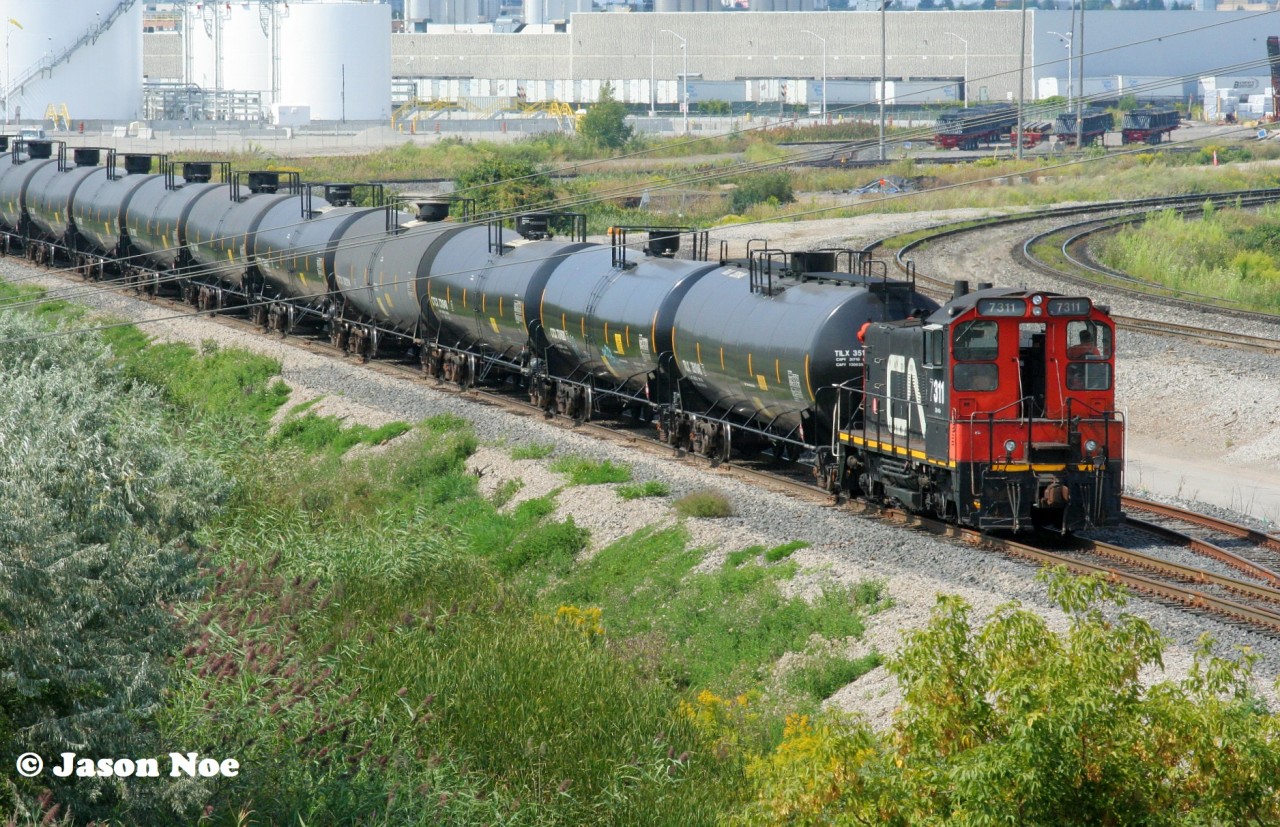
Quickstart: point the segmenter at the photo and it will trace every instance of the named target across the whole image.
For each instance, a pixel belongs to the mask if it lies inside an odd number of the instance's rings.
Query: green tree
[[[196,581],[191,535],[222,496],[217,469],[176,446],[164,427],[155,394],[126,382],[100,340],[87,334],[57,339],[40,339],[49,328],[27,316],[0,315],[0,453],[0,752],[15,756],[30,750],[50,760],[65,750],[93,758],[155,755],[146,739],[149,718],[168,679],[167,661],[180,637],[166,604],[191,591]],[[124,794],[120,782],[101,778],[57,778],[47,773],[16,787],[0,786],[0,812],[22,812],[42,786],[52,788],[55,800],[85,819]]]
[[[1280,718],[1269,712],[1250,684],[1257,657],[1247,651],[1232,659],[1215,655],[1212,640],[1202,640],[1187,678],[1147,685],[1139,675],[1161,665],[1166,642],[1147,622],[1105,604],[1123,605],[1123,593],[1099,578],[1072,578],[1059,571],[1046,577],[1051,599],[1069,615],[1069,629],[1057,634],[1041,616],[1007,603],[975,630],[970,607],[957,597],[941,597],[928,626],[912,633],[889,666],[905,693],[891,732],[875,736],[863,722],[834,716],[791,720],[781,746],[748,768],[758,790],[757,803],[744,819],[747,823],[950,825],[1223,825],[1280,823]]]
[[[533,208],[547,208],[555,202],[557,195],[549,177],[530,161],[506,159],[491,154],[464,171],[455,180],[455,192],[460,196],[475,199],[477,213],[496,212],[510,212]]]
[[[627,111],[625,105],[614,98],[611,84],[605,83],[601,88],[598,99],[578,121],[578,133],[584,140],[598,147],[606,149],[618,149],[627,145],[634,136],[634,129],[626,123]]]

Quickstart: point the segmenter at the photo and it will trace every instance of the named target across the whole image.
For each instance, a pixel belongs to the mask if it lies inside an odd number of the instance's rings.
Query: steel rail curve
[[[1244,605],[1196,590],[1157,582],[1153,579],[1081,561],[1056,552],[931,519],[897,512],[905,524],[924,528],[936,534],[961,539],[969,544],[990,547],[1034,562],[1064,567],[1079,574],[1099,574],[1142,593],[1280,633],[1280,613]],[[1280,591],[1238,581],[1199,569],[1171,564],[1121,549],[1110,553],[1127,555],[1128,566],[1161,566],[1168,576],[1227,589],[1255,600],[1280,603]],[[809,501],[834,504],[830,494],[812,484],[726,462],[715,467],[700,457],[690,457],[691,464],[706,465],[706,471],[751,480],[754,484]],[[462,388],[437,380],[434,387],[478,404],[502,408],[517,415],[543,417],[543,411],[524,400],[477,388]],[[551,420],[567,430],[582,430],[653,453],[671,454],[672,447],[637,433],[592,422],[580,423],[557,417]],[[374,360],[365,365],[380,373],[422,381],[420,367]],[[346,361],[348,356],[326,341],[294,336],[288,338],[294,346]],[[260,324],[221,312],[210,316],[223,325],[261,333]],[[852,510],[885,516],[895,511],[869,502],[854,503]],[[185,307],[178,299],[149,296],[148,301],[164,306]],[[122,286],[117,292],[135,292]]]

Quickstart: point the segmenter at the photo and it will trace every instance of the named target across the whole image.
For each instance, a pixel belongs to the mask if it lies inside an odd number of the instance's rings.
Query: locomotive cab
[[[861,410],[836,434],[846,453],[851,489],[983,529],[1018,531],[1041,527],[1064,533],[1119,520],[1124,423],[1114,404],[1114,326],[1107,314],[1087,299],[1013,289],[989,289],[962,295],[926,319],[870,325],[865,334],[866,374]]]

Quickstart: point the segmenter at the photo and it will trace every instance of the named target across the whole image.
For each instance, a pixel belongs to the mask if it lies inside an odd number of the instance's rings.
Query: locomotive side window
[[[954,356],[959,361],[988,361],[996,359],[998,355],[998,323],[993,321],[970,321],[959,324],[956,329],[954,340]]]
[[[1109,358],[1111,353],[1111,332],[1109,328],[1092,321],[1071,321],[1066,326],[1066,353],[1070,360],[1104,360]]]
[[[957,363],[954,369],[953,376],[953,384],[956,391],[993,391],[998,389],[999,383],[999,373],[998,366],[993,363]]]
[[[939,366],[945,364],[945,349],[944,330],[940,327],[924,328],[924,364],[928,366]]]

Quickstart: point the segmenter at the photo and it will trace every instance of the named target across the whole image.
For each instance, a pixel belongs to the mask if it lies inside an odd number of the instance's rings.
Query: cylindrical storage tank
[[[27,210],[32,223],[39,231],[52,240],[59,241],[66,239],[73,219],[74,202],[82,185],[92,178],[106,178],[107,170],[98,164],[102,157],[98,149],[81,148],[74,151],[75,165],[59,171],[57,163],[45,166],[32,177],[27,195]]]
[[[511,358],[532,340],[538,348],[548,345],[542,337],[541,302],[544,288],[555,270],[577,251],[596,246],[584,243],[548,241],[530,242],[514,241],[506,255],[488,259],[483,270],[474,270],[474,247],[469,251],[465,245],[482,241],[477,234],[471,233],[452,240],[436,257],[427,286],[428,309],[434,322],[440,326],[445,344],[463,347],[482,344],[499,355]]]
[[[430,0],[429,13],[429,18],[432,23],[440,24],[449,22],[447,19],[447,10],[450,6],[451,0]]]
[[[406,22],[410,23],[425,20],[431,18],[431,0],[406,0],[404,14]]]
[[[272,50],[269,36],[270,26],[263,27],[263,13],[272,11],[258,2],[237,1],[232,3],[214,2],[186,4],[185,39],[190,49],[190,76],[187,80],[205,90],[270,91]]]
[[[19,162],[7,166],[0,175],[0,222],[7,231],[17,233],[21,228],[26,207],[25,202],[30,182],[36,173],[49,166],[56,170],[58,162],[52,158],[53,146],[48,142],[34,141],[25,143],[26,152],[19,154]]]
[[[388,4],[359,2],[304,2],[289,4],[289,11],[280,18],[281,58],[279,68],[280,102],[292,105],[309,105],[313,120],[378,120],[390,118],[391,50],[390,46],[391,10]]]
[[[167,188],[165,176],[157,176],[142,185],[135,191],[126,214],[126,225],[130,240],[137,253],[143,254],[145,263],[158,270],[168,270],[174,267],[186,243],[185,222],[194,204],[204,198],[227,201],[229,187],[227,183],[187,182],[173,189]]]
[[[671,13],[680,11],[680,0],[654,0],[654,11],[661,13]],[[528,0],[525,5],[527,7],[532,0]]]
[[[414,336],[420,332],[428,278],[434,255],[449,237],[466,230],[454,224],[416,222],[411,215],[401,215],[402,230],[392,234],[385,233],[385,211],[375,211],[348,225],[339,242],[335,257],[334,278],[338,293],[351,305],[365,315],[403,334]],[[477,228],[483,236],[487,228]]]
[[[915,308],[935,309],[937,304],[901,283],[854,285],[843,284],[793,283],[771,296],[750,290],[748,273],[733,266],[718,269],[696,282],[677,308],[675,327],[675,357],[681,373],[708,402],[717,402],[722,409],[789,431],[801,424],[800,412],[818,404],[829,408],[835,399],[828,395],[818,398],[819,389],[859,378],[862,364],[851,355],[861,349],[856,334],[865,322],[906,318]]]
[[[118,254],[123,235],[124,214],[134,193],[145,183],[164,176],[149,173],[151,156],[125,156],[125,167],[121,176],[116,178],[90,176],[80,187],[72,204],[74,220],[81,238],[98,252],[105,255]]]
[[[138,117],[142,91],[142,39],[143,3],[122,3],[118,0],[77,0],[69,3],[44,0],[9,0],[0,19],[6,29],[5,45],[8,50],[4,82],[11,90],[9,120],[17,120],[19,107],[24,120],[41,119],[50,103],[65,108],[76,119],[132,120]]]
[[[479,0],[460,0],[456,5],[462,7],[462,19],[456,22],[467,24],[474,24],[479,21],[480,13],[480,7]]]
[[[619,269],[612,267],[612,250],[599,246],[570,256],[563,265],[557,267],[547,285],[542,303],[543,332],[552,347],[568,360],[596,375],[633,388],[645,384],[649,373],[657,368],[660,355],[671,351],[672,331],[678,306],[691,287],[719,265],[662,258],[643,258],[633,268]]]

